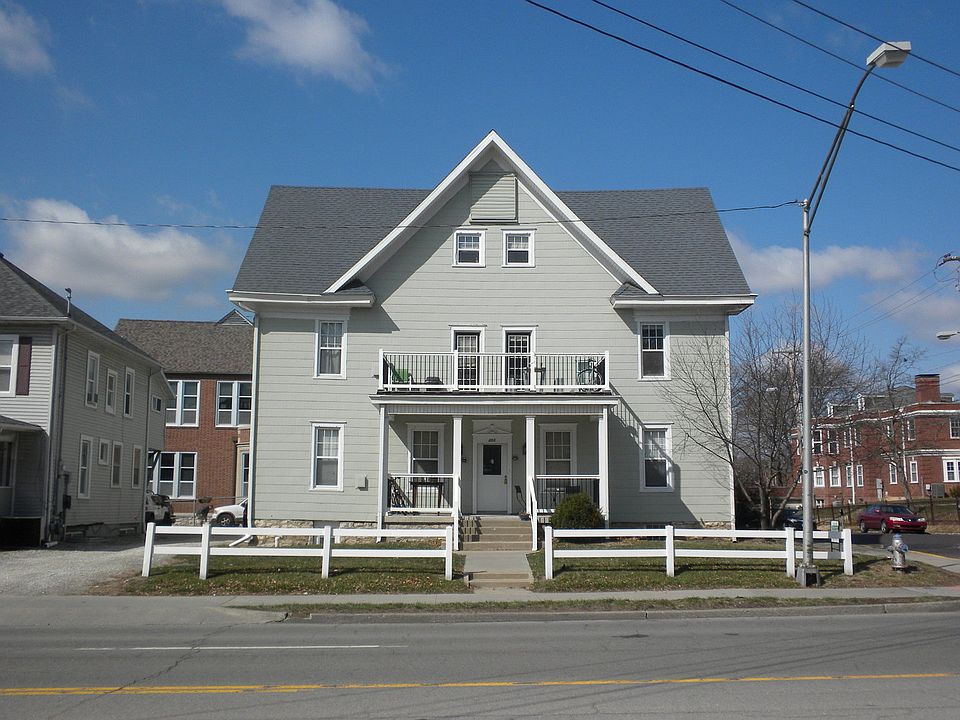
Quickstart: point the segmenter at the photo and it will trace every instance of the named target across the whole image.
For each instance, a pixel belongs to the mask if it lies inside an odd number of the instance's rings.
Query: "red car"
[[[927,522],[925,518],[917,515],[907,507],[902,505],[875,504],[867,508],[858,515],[858,523],[860,531],[865,533],[872,529],[877,529],[883,533],[891,531],[899,532],[908,531],[922,533],[927,530]]]

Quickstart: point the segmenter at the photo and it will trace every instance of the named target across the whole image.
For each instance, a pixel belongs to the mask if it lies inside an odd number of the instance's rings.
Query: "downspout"
[[[260,317],[258,313],[254,317],[254,339],[252,377],[252,391],[253,399],[251,417],[249,441],[249,450],[250,454],[247,499],[247,527],[254,527],[255,503],[255,483],[257,463],[256,448],[256,431],[258,418],[259,398],[260,343]]]
[[[68,336],[77,326],[70,322],[65,330],[55,332],[54,355],[54,383],[51,400],[54,417],[51,426],[50,448],[48,454],[47,481],[44,485],[42,532],[44,542],[50,542],[49,532],[51,520],[58,506],[59,480],[62,462],[62,447],[64,419],[66,375],[68,350]],[[66,509],[61,509],[61,531],[65,532],[66,524]],[[68,289],[68,316],[71,308]],[[63,492],[68,488],[65,482]]]

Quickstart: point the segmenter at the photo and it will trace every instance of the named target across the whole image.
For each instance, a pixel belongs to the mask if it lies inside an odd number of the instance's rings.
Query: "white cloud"
[[[51,72],[53,66],[52,61],[45,46],[49,43],[49,32],[44,22],[36,20],[21,7],[13,3],[0,1],[0,64],[12,71],[26,74]]]
[[[327,75],[357,90],[368,88],[372,85],[376,76],[384,72],[385,65],[361,46],[360,36],[369,31],[366,21],[360,16],[340,7],[330,0],[220,0],[231,15],[247,21],[246,45],[238,52],[241,56],[290,67],[319,75]]]
[[[845,246],[831,245],[812,252],[811,263],[811,284],[816,287],[823,287],[841,279],[853,277],[874,281],[896,281],[910,275],[917,266],[916,253],[910,250],[893,250],[867,246]],[[771,293],[795,290],[802,288],[802,255],[798,239],[798,247],[788,247],[773,245],[757,249],[732,233],[728,237],[753,291],[760,293]]]
[[[33,223],[12,223],[9,231],[14,246],[10,252],[16,263],[46,284],[55,288],[69,286],[88,295],[128,299],[155,300],[194,291],[210,282],[211,276],[231,269],[234,264],[227,247],[211,247],[195,237],[172,228],[147,232],[136,228],[115,226]],[[34,199],[16,204],[17,211],[25,217],[79,223],[91,222],[91,218],[84,210],[68,202],[50,199]],[[102,222],[121,222],[117,216],[107,216]]]

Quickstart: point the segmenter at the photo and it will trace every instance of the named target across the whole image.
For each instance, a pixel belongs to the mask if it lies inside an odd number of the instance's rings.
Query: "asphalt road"
[[[959,613],[918,613],[888,616],[658,620],[601,619],[572,622],[404,623],[333,624],[288,622],[239,626],[229,619],[201,627],[160,627],[141,625],[86,627],[81,619],[70,629],[0,627],[4,671],[0,676],[0,718],[229,718],[233,720],[283,718],[458,718],[465,717],[638,718],[914,718],[956,720],[960,706]]]
[[[945,557],[960,558],[960,534],[930,534],[904,533],[902,537],[912,551],[931,553]],[[865,533],[853,532],[853,538],[854,544],[877,549],[888,547],[892,541],[893,534],[881,534],[877,532]]]

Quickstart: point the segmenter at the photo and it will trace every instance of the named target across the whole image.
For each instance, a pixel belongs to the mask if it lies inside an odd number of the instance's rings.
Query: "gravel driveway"
[[[126,538],[121,540],[99,541],[89,541],[85,543],[61,543],[49,549],[37,549],[0,551],[0,595],[37,595],[54,594],[61,595],[84,594],[94,585],[120,575],[135,571],[141,567],[143,555],[143,538]]]

